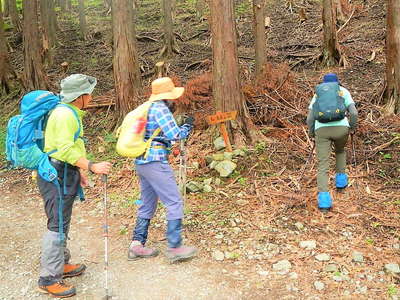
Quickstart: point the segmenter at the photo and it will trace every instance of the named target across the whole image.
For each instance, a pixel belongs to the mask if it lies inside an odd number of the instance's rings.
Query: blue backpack
[[[57,106],[64,106],[69,108],[69,106],[60,103],[60,96],[48,91],[37,90],[27,94],[22,98],[20,110],[21,114],[13,117],[9,120],[7,128],[6,145],[6,157],[13,167],[21,167],[38,171],[38,173],[45,181],[52,182],[57,179],[57,172],[54,167],[50,164],[48,156],[58,150],[53,150],[47,153],[43,153],[44,143],[44,129],[49,113]],[[75,140],[79,137],[81,129],[79,119],[76,112],[70,108],[74,114],[79,125],[78,131],[75,135]]]
[[[60,102],[60,97],[52,92],[40,90],[36,90],[29,93],[24,96],[21,101],[20,114],[13,117],[9,120],[7,128],[6,145],[6,157],[13,167],[21,167],[29,169],[36,170],[41,178],[56,185],[59,193],[59,203],[58,207],[60,240],[64,240],[63,225],[63,194],[66,194],[66,181],[64,177],[64,182],[63,193],[59,183],[56,169],[51,164],[48,156],[58,150],[53,150],[47,153],[43,152],[44,144],[44,130],[49,113],[55,108],[59,106],[68,107],[74,114],[78,123],[78,130],[75,134],[74,138],[75,142],[80,135],[81,129],[79,118],[75,110]],[[82,189],[80,188],[79,193],[82,199],[84,198]],[[63,172],[65,177],[66,171]]]
[[[316,90],[316,100],[313,105],[312,109],[315,120],[324,123],[341,120],[345,118],[346,112],[345,99],[341,96],[340,85],[336,82],[330,82],[317,85]]]

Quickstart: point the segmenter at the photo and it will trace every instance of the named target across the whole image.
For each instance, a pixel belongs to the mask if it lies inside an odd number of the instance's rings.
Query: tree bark
[[[255,39],[255,63],[256,77],[259,78],[263,71],[263,69],[266,63],[266,48],[265,25],[265,16],[264,12],[265,6],[265,0],[253,0],[254,25]]]
[[[113,37],[113,66],[116,96],[116,107],[119,118],[123,118],[132,108],[138,105],[138,94],[141,87],[141,77],[139,67],[138,54],[137,56],[135,31],[133,21],[133,10],[131,0],[119,0],[117,1],[112,1],[112,15]]]
[[[167,58],[172,56],[173,52],[179,52],[176,41],[174,36],[173,27],[173,3],[169,0],[162,0],[163,11],[164,21],[164,45],[160,52],[160,57],[164,57]]]
[[[13,31],[16,32],[20,32],[22,29],[22,27],[19,15],[16,4],[16,0],[8,0],[9,2],[9,13],[13,27]]]
[[[79,8],[79,16],[81,35],[83,40],[85,40],[87,36],[87,28],[85,12],[85,7],[84,0],[79,0],[79,4],[78,2]]]
[[[11,81],[9,77],[14,76],[14,72],[10,64],[9,59],[8,51],[7,47],[7,43],[4,31],[4,24],[2,10],[1,0],[0,1],[0,96],[4,91],[6,94],[10,92],[11,86]]]
[[[211,23],[212,39],[213,63],[213,95],[217,111],[225,112],[230,111],[238,111],[237,120],[229,122],[228,130],[234,141],[237,145],[241,145],[245,144],[246,139],[252,140],[251,128],[253,127],[240,85],[239,76],[238,54],[235,24],[234,19],[234,9],[233,0],[210,0]]]
[[[58,26],[57,19],[57,15],[55,9],[55,1],[53,0],[48,0],[48,9],[50,21],[49,34],[49,41],[52,48],[58,44],[57,42],[56,33],[59,28]]]
[[[9,15],[9,1],[12,1],[10,0],[3,0],[4,6],[4,10],[3,15],[4,17],[8,17]]]
[[[398,0],[387,0],[387,27],[386,46],[387,50],[386,67],[386,78],[387,86],[384,94],[385,112],[387,114],[400,114],[400,53],[399,55],[400,47],[400,4]]]
[[[26,90],[47,89],[48,85],[47,79],[44,70],[41,56],[42,50],[40,46],[39,39],[38,17],[37,10],[37,2],[30,0],[24,0],[23,5],[24,28],[23,32],[24,56],[24,69],[23,80]]]
[[[323,10],[322,14],[323,24],[323,42],[322,65],[328,67],[338,65],[341,59],[341,55],[337,39],[336,20],[336,13],[335,13],[333,0],[323,0]]]
[[[52,43],[50,39],[50,26],[51,19],[49,7],[49,2],[51,2],[52,1],[44,0],[40,0],[40,12],[42,29],[43,37],[43,54],[44,60],[48,65],[52,65],[53,61],[52,48]]]

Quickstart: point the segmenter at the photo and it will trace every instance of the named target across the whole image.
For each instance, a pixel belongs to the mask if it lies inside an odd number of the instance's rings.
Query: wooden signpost
[[[232,152],[232,147],[230,142],[228,133],[224,122],[236,119],[237,113],[237,111],[230,111],[228,112],[218,112],[214,115],[207,116],[207,120],[210,125],[214,125],[219,124],[221,134],[224,140],[228,152]]]

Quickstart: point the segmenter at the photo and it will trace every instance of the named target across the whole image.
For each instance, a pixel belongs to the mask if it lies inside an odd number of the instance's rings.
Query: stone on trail
[[[357,251],[354,251],[352,255],[352,259],[354,262],[358,262],[360,263],[364,262],[364,259],[363,254]]]
[[[224,149],[226,147],[225,144],[224,139],[221,137],[217,137],[219,138],[215,139],[213,143],[216,150],[218,151]]]
[[[315,256],[316,260],[321,261],[329,261],[330,259],[330,255],[323,253],[325,254],[319,254]]]
[[[233,153],[231,152],[225,152],[223,153],[224,159],[225,160],[232,160],[233,156]]]
[[[203,187],[204,186],[200,183],[193,181],[191,181],[187,183],[186,186],[187,191],[193,193],[202,191]]]
[[[217,154],[213,154],[212,157],[213,161],[221,161],[225,160],[225,157],[223,153],[215,153]]]
[[[304,229],[304,225],[300,222],[297,222],[293,225],[299,230],[303,230]]]
[[[393,273],[397,274],[400,273],[400,268],[398,264],[396,263],[387,263],[389,264],[385,264],[384,268],[387,273]]]
[[[208,193],[212,191],[212,187],[210,185],[206,184],[203,186],[203,192]]]
[[[242,156],[242,157],[246,156],[245,152],[241,149],[235,149],[232,154],[233,154],[233,157]]]
[[[287,260],[283,260],[279,261],[272,266],[274,271],[289,272],[292,266],[290,262]]]
[[[226,160],[224,160],[216,165],[214,168],[217,172],[218,171],[221,177],[227,177],[231,174],[233,173],[237,166],[234,162]]]
[[[218,250],[215,250],[212,255],[213,258],[218,261],[223,261],[225,257],[224,253]]]
[[[300,246],[301,248],[305,248],[307,250],[311,250],[316,248],[316,241],[314,240],[310,240],[308,241],[302,241],[300,242]]]
[[[314,284],[315,289],[318,290],[323,290],[325,288],[325,284],[323,282],[319,281],[315,281]]]
[[[338,266],[334,264],[328,264],[324,269],[325,272],[334,272],[338,271]]]

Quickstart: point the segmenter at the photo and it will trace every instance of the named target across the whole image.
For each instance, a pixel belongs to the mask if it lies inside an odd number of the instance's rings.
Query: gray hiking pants
[[[346,153],[344,148],[347,142],[349,132],[349,128],[345,126],[333,126],[329,127],[322,127],[315,131],[315,135],[316,147],[318,162],[318,171],[317,178],[318,192],[329,192],[329,179],[328,175],[329,169],[329,163],[330,155],[332,150],[331,145],[333,142],[336,159],[336,173],[345,173],[346,163]]]
[[[42,245],[41,262],[40,277],[45,278],[50,281],[57,281],[62,278],[64,264],[69,262],[70,257],[70,253],[67,247],[67,238],[69,230],[72,212],[73,204],[78,192],[80,181],[80,174],[78,168],[68,165],[65,180],[66,193],[63,198],[63,231],[65,235],[65,240],[61,242],[59,231],[58,215],[59,201],[59,193],[55,184],[47,182],[38,176],[38,186],[44,202],[44,206],[47,218],[47,232],[43,235]],[[64,168],[63,164],[51,163],[57,170],[60,185],[63,191],[64,183]]]

